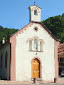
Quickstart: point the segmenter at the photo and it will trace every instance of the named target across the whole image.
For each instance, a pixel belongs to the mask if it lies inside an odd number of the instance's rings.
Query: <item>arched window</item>
[[[31,52],[32,48],[32,40],[30,40],[29,43],[29,49]]]
[[[3,55],[1,55],[1,61],[0,66],[2,69],[3,63]]]
[[[38,49],[38,41],[35,37],[34,42],[34,47],[37,51]]]
[[[34,10],[34,15],[37,15],[37,10]]]
[[[43,51],[43,44],[41,40],[40,43],[40,51]]]
[[[8,55],[6,51],[5,58],[5,68],[7,68],[7,61]]]

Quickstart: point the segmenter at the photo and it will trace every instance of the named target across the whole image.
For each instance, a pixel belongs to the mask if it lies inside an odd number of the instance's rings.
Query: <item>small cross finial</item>
[[[34,6],[35,4],[37,2],[34,2]]]

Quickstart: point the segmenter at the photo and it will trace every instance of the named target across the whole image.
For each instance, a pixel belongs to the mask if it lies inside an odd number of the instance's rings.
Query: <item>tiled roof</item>
[[[63,56],[64,54],[64,43],[62,43],[61,45],[60,43],[58,50],[58,54],[59,56]]]

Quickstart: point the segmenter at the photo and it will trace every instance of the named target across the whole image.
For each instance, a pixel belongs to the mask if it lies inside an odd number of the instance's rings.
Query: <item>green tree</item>
[[[2,40],[4,36],[6,41],[7,40],[9,36],[13,34],[19,30],[17,29],[15,29],[11,28],[13,29],[7,28],[3,28],[1,25],[0,28],[0,43]]]
[[[63,13],[60,17],[60,15],[53,17],[51,17],[41,22],[52,32],[52,34],[59,40],[61,41],[59,42],[64,42],[64,15]]]

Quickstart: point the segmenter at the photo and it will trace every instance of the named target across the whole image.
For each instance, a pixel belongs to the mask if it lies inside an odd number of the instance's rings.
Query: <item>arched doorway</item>
[[[36,57],[32,62],[32,78],[40,78],[40,62]]]

